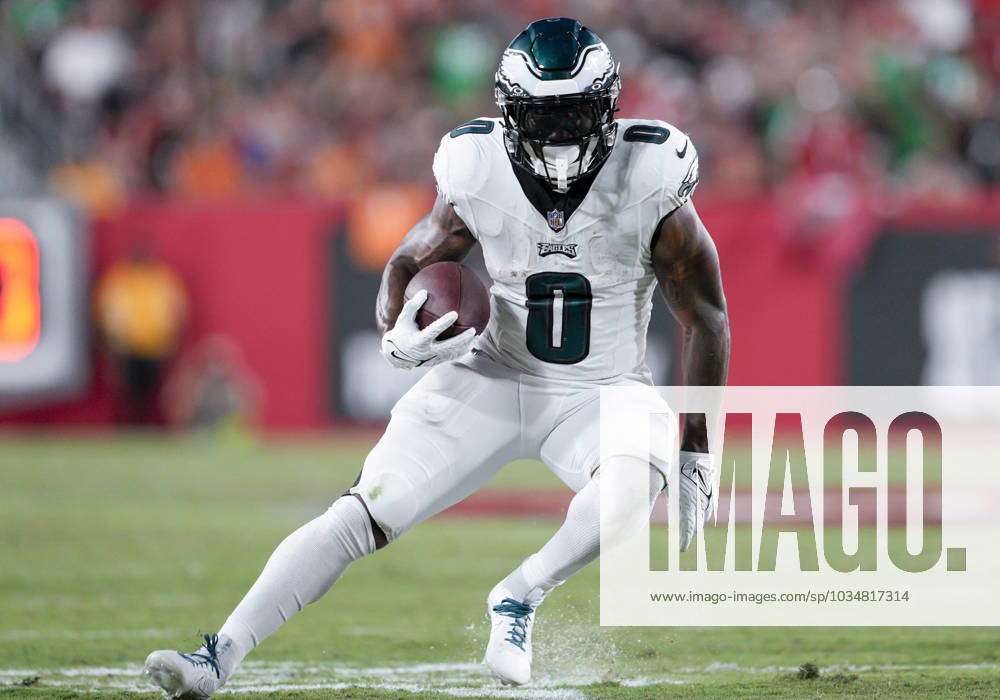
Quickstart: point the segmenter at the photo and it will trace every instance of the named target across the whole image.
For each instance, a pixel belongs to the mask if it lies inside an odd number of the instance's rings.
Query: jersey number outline
[[[477,119],[468,122],[453,129],[449,134],[452,139],[465,134],[488,134],[492,132],[495,125],[495,122],[489,120]]]
[[[533,356],[545,362],[557,364],[576,364],[588,356],[590,345],[592,294],[589,279],[577,273],[541,272],[530,275],[525,281],[528,313],[526,328],[526,346]]]
[[[633,125],[627,128],[623,136],[623,141],[639,142],[655,144],[664,144],[668,139],[671,133],[668,129],[654,125],[649,125],[641,124],[639,125]]]

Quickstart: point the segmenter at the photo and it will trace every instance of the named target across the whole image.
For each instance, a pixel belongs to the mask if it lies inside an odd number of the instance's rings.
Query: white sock
[[[233,647],[226,656],[227,675],[250,651],[303,607],[319,599],[337,580],[350,563],[376,550],[367,512],[363,504],[354,496],[344,496],[337,500],[324,514],[305,524],[282,541],[272,554],[257,580],[219,631],[220,643],[232,639]]]
[[[505,578],[502,583],[516,598],[533,606],[538,606],[549,592],[598,557],[600,550],[600,482],[598,473],[574,497],[570,503],[564,523],[551,539],[537,552],[523,561],[521,565]],[[660,472],[632,458],[619,458],[607,468],[647,468],[650,472],[649,512],[665,483]]]

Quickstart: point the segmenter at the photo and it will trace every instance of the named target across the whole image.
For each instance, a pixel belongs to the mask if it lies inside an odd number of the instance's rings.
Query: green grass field
[[[996,628],[902,629],[844,628],[600,628],[597,624],[598,569],[591,566],[553,594],[540,612],[536,629],[536,682],[526,689],[501,689],[479,664],[488,630],[483,615],[485,595],[494,583],[553,533],[556,521],[439,519],[423,524],[391,547],[354,565],[326,598],[303,612],[255,651],[226,688],[238,696],[386,698],[504,697],[519,698],[802,697],[995,697],[1000,695],[1000,633]],[[368,442],[365,437],[268,442],[139,436],[115,439],[40,435],[28,438],[0,436],[0,694],[18,697],[158,697],[138,674],[150,649],[198,646],[198,631],[214,632],[252,581],[275,544],[290,531],[319,512],[354,480]],[[499,486],[559,487],[540,464],[513,464],[494,482]],[[816,663],[819,677],[799,678],[798,667]]]

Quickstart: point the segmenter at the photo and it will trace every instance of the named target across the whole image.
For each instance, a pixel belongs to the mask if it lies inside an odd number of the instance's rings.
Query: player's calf
[[[337,500],[325,513],[299,528],[278,545],[255,583],[227,620],[217,636],[205,637],[205,646],[190,655],[171,650],[154,651],[146,660],[145,674],[172,697],[208,698],[224,684],[243,657],[303,607],[319,599],[332,586],[350,563],[376,550],[376,538],[367,509],[361,500],[353,496],[344,496]]]
[[[597,558],[601,542],[600,472],[571,500],[564,523],[540,551],[530,556],[489,593],[486,611],[491,622],[491,632],[484,660],[494,675],[506,684],[519,685],[529,682],[531,677],[532,653],[531,635],[536,611],[545,596],[570,576]],[[664,485],[663,474],[645,462],[629,457],[612,458],[604,469],[634,469],[649,476],[648,509],[635,511],[627,501],[620,503],[610,501],[611,512],[605,514],[605,525],[611,527],[610,541],[627,536],[647,521],[652,505]]]

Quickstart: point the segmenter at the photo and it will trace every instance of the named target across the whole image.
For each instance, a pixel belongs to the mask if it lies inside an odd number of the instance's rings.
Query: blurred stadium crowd
[[[219,198],[265,187],[338,200],[387,191],[425,193],[431,180],[430,161],[442,133],[475,116],[493,116],[491,75],[502,47],[528,22],[540,16],[575,15],[602,35],[623,63],[622,115],[667,119],[691,134],[701,153],[703,192],[738,198],[780,190],[811,199],[816,210],[852,208],[858,197],[880,206],[922,198],[964,199],[1000,180],[1000,6],[995,0],[769,0],[725,1],[465,0],[7,0],[2,6],[3,37],[0,52],[0,184],[7,193],[50,187],[78,201],[95,216],[114,212],[134,192],[162,191],[196,198]]]

